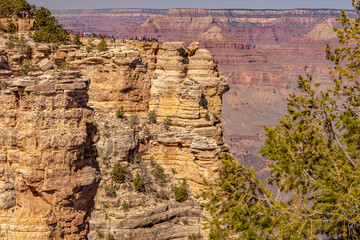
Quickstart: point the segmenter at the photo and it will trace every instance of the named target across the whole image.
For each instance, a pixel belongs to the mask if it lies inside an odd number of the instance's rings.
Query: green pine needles
[[[103,38],[98,45],[97,48],[97,50],[101,52],[106,51],[107,51],[107,48],[108,50],[107,44]]]
[[[343,11],[343,15],[339,20],[343,28],[335,29],[339,39],[340,47],[334,49],[328,45],[326,49],[327,57],[335,66],[329,70],[335,87],[322,91],[318,89],[319,84],[315,83],[311,76],[299,77],[298,88],[301,93],[290,95],[288,99],[288,112],[279,122],[279,126],[274,128],[266,128],[267,139],[261,153],[274,163],[268,165],[272,175],[270,183],[277,184],[280,190],[291,195],[290,201],[284,202],[274,199],[273,194],[264,188],[263,184],[257,179],[253,169],[246,169],[230,155],[222,155],[221,178],[215,189],[210,192],[211,202],[207,207],[213,217],[209,219],[210,239],[320,239],[320,237],[327,239],[360,239],[360,84],[359,80],[360,68],[360,57],[359,53],[360,43],[360,18],[351,21]],[[353,5],[359,14],[360,1],[353,1]]]
[[[114,167],[112,173],[111,171],[111,176],[114,181],[120,183],[124,182],[125,178],[125,170],[120,163],[116,163]]]
[[[179,186],[175,186],[172,188],[172,192],[173,191],[175,196],[175,200],[178,202],[183,202],[187,200],[188,199],[188,195],[185,182],[181,185]]]
[[[133,183],[136,191],[142,191],[144,186],[141,176],[140,176],[138,172],[133,180]]]

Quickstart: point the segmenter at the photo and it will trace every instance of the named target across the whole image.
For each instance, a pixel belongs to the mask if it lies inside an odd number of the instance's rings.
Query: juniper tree
[[[34,18],[36,23],[35,26],[35,30],[34,35],[33,37],[36,42],[55,43],[62,44],[68,44],[69,40],[69,35],[68,31],[63,28],[63,27],[47,8],[41,7],[36,9]]]
[[[220,182],[212,194],[212,200],[208,207],[213,216],[210,220],[211,239],[226,239],[231,235],[237,239],[317,239],[321,237],[328,239],[360,239],[360,99],[359,83],[360,65],[360,18],[349,19],[344,11],[338,20],[343,27],[334,29],[338,37],[340,47],[334,48],[328,45],[326,49],[327,58],[331,61],[330,73],[334,84],[330,89],[321,91],[310,75],[298,79],[299,93],[290,95],[287,101],[287,114],[279,120],[279,126],[272,128],[266,128],[267,139],[261,153],[274,163],[269,165],[272,176],[269,183],[276,184],[280,190],[293,196],[289,202],[275,201],[273,194],[265,189],[253,170],[244,168],[230,156],[224,156]],[[351,2],[359,15],[360,9],[360,0]]]

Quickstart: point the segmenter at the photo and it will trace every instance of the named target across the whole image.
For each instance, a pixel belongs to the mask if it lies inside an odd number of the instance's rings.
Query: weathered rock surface
[[[104,52],[80,50],[71,45],[61,46],[54,52],[52,46],[30,44],[33,46],[31,63],[35,66],[25,77],[19,76],[21,63],[28,55],[19,57],[16,49],[1,52],[0,95],[3,104],[0,108],[0,171],[4,171],[0,179],[0,238],[24,239],[95,239],[112,235],[117,239],[187,239],[190,234],[206,234],[203,229],[203,202],[198,197],[202,191],[204,182],[210,182],[218,177],[219,164],[218,156],[229,149],[224,142],[221,122],[222,96],[228,89],[228,81],[219,71],[209,51],[198,48],[196,43],[187,49],[185,43],[149,43],[133,42],[109,44],[109,51]],[[187,200],[181,203],[175,201],[173,186],[185,185],[189,196]],[[111,176],[115,164],[120,164],[124,170],[124,181],[115,181]],[[133,181],[138,174],[143,184],[137,190]],[[118,119],[114,114],[121,106],[124,110],[124,116]],[[155,113],[157,121],[149,122],[149,112]],[[50,65],[56,69],[49,71]]]
[[[96,151],[93,140],[96,129],[93,124],[93,111],[87,108],[89,80],[77,77],[78,72],[59,72],[50,71],[35,76],[21,77],[8,77],[2,80],[3,84],[0,93],[1,104],[0,111],[0,239],[79,239],[84,238],[88,230],[88,222],[99,180],[98,167],[96,163]]]
[[[335,19],[341,16],[341,10],[331,10],[323,9],[313,10],[307,9],[285,10],[213,10],[191,9],[149,10],[138,9],[126,10],[105,10],[77,10],[77,17],[69,17],[72,11],[53,11],[64,25],[72,30],[89,31],[97,31],[105,28],[110,35],[114,34],[122,38],[126,36],[138,36],[157,37],[160,42],[173,41],[183,41],[189,44],[193,41],[199,41],[201,47],[208,49],[213,55],[220,68],[228,78],[231,89],[228,94],[224,95],[223,120],[225,138],[230,147],[232,153],[243,160],[246,166],[255,166],[259,173],[261,178],[265,179],[268,174],[265,168],[267,160],[258,154],[264,140],[264,125],[272,126],[278,123],[277,119],[285,113],[286,107],[285,98],[296,89],[296,81],[300,75],[312,74],[314,79],[326,87],[329,82],[328,67],[329,63],[326,59],[324,50],[327,43],[336,44],[336,36],[333,31],[333,27],[337,26]],[[348,11],[349,17],[356,17],[355,11]],[[110,28],[112,22],[122,27]],[[96,15],[96,21],[91,21],[92,15]]]
[[[51,69],[53,67],[53,63],[48,59],[46,58],[42,60],[38,63],[38,65],[42,71],[46,71]]]

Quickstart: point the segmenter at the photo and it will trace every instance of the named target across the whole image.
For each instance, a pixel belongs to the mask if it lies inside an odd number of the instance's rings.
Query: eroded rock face
[[[140,239],[187,239],[190,234],[206,236],[203,227],[204,212],[200,195],[206,182],[212,182],[218,177],[219,165],[218,156],[229,149],[224,142],[221,122],[222,96],[228,89],[228,81],[219,71],[209,51],[202,49],[195,43],[186,48],[185,43],[144,43],[131,42],[108,44],[110,50],[104,52],[79,50],[73,45],[61,46],[55,51],[52,46],[32,44],[31,61],[34,67],[24,76],[18,76],[22,70],[21,61],[29,56],[18,54],[17,49],[7,50],[1,53],[0,98],[3,102],[0,108],[0,140],[1,144],[0,153],[0,237],[14,239],[85,239],[98,239],[104,236],[113,236],[117,239],[135,238]],[[184,202],[177,202],[173,190],[175,186],[185,186],[188,196]],[[123,171],[121,180],[112,178],[113,168],[119,163]],[[121,107],[125,114],[118,119],[116,113]],[[140,178],[142,184],[135,184],[136,178]]]
[[[73,30],[86,31],[96,31],[102,27],[106,29],[108,33],[116,35],[121,38],[128,36],[138,36],[157,37],[160,42],[173,41],[183,41],[189,44],[193,41],[199,41],[200,47],[208,49],[214,57],[220,68],[228,78],[231,89],[224,97],[223,114],[224,135],[232,153],[248,167],[254,166],[258,171],[260,179],[265,183],[269,173],[266,168],[266,160],[259,152],[263,145],[265,138],[264,125],[272,127],[278,124],[278,119],[286,113],[286,98],[296,90],[298,75],[304,76],[311,74],[314,80],[321,84],[325,89],[330,83],[328,71],[329,62],[326,58],[325,49],[327,43],[334,46],[339,43],[332,28],[339,26],[335,19],[341,17],[341,10],[312,9],[278,10],[224,10],[178,9],[160,10],[124,10],[77,10],[77,17],[70,16],[66,11],[55,11],[54,13],[65,26]],[[347,11],[348,16],[352,18],[357,17],[356,11]],[[109,28],[111,22],[117,23],[121,21],[120,27]],[[96,21],[90,21],[91,15],[96,16]]]
[[[9,77],[1,79],[2,85],[0,92],[1,105],[0,111],[0,239],[80,239],[85,238],[88,228],[88,222],[99,180],[99,170],[95,160],[97,155],[93,140],[96,132],[93,122],[93,111],[87,108],[88,97],[87,93],[90,81],[79,77],[77,72],[68,71],[60,72],[49,71],[45,73],[35,73],[27,77]]]
[[[73,63],[81,69],[82,73],[93,80],[90,90],[90,104],[95,110],[95,117],[101,136],[97,146],[103,179],[95,201],[95,209],[92,215],[89,239],[97,239],[101,233],[114,235],[116,240],[134,237],[141,239],[169,239],[186,238],[192,234],[203,233],[203,212],[200,201],[195,198],[202,192],[204,181],[212,182],[218,175],[219,165],[218,158],[222,152],[228,150],[224,143],[221,122],[221,96],[228,88],[227,80],[219,73],[211,55],[207,50],[194,48],[190,57],[184,43],[164,43],[161,47],[156,43],[129,43],[121,46],[117,44],[113,45],[114,49],[122,49],[120,53],[110,53],[110,58],[104,60],[103,64],[90,67],[84,62],[69,62],[71,67]],[[174,200],[173,186],[181,186],[185,180],[189,198],[186,202],[179,203]],[[123,183],[116,183],[111,178],[113,166],[119,162],[124,169],[125,179]],[[140,191],[136,191],[132,182],[137,174],[140,175],[144,185]],[[121,106],[125,111],[125,116],[117,120],[115,113]],[[158,122],[150,124],[148,114],[154,110]],[[160,166],[165,175],[160,180],[156,173]]]

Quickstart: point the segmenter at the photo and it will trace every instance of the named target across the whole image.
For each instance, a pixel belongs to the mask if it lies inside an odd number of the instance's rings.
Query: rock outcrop
[[[32,72],[26,77],[2,77],[1,83],[0,98],[2,103],[0,109],[0,200],[0,239],[79,239],[85,236],[88,230],[88,223],[100,177],[96,159],[96,149],[94,145],[94,138],[96,131],[93,122],[93,111],[87,108],[88,97],[87,93],[90,81],[79,77],[78,72],[68,71],[49,71],[45,73],[39,72]]]
[[[70,18],[66,11],[55,11],[54,13],[65,26],[73,30],[88,31],[96,31],[102,26],[106,28],[115,14],[122,27],[108,29],[108,33],[116,35],[121,38],[128,36],[138,36],[157,37],[160,42],[173,41],[183,41],[189,44],[193,41],[199,41],[201,47],[208,49],[213,55],[220,68],[228,78],[231,89],[228,94],[224,95],[223,119],[225,138],[230,147],[233,154],[242,159],[246,166],[255,166],[263,180],[268,173],[265,169],[266,161],[259,153],[264,140],[264,125],[273,126],[278,123],[277,119],[285,113],[286,107],[285,100],[289,93],[296,91],[296,81],[300,75],[312,74],[314,79],[326,87],[329,83],[328,64],[324,50],[327,43],[337,45],[336,37],[332,28],[338,26],[335,19],[341,17],[341,10],[319,9],[271,10],[218,10],[188,9],[152,10],[132,9],[131,11],[121,10],[116,11],[90,10],[77,10],[79,14],[75,17]],[[348,17],[356,17],[356,12],[347,10]],[[96,25],[91,23],[92,15],[96,15]]]
[[[3,174],[0,180],[0,237],[14,239],[60,239],[100,239],[107,236],[117,239],[186,239],[190,236],[206,236],[203,227],[204,208],[200,196],[205,183],[214,181],[218,176],[220,154],[229,150],[224,142],[221,122],[222,96],[228,89],[228,80],[218,71],[217,66],[208,50],[202,49],[195,43],[186,48],[184,43],[150,43],[132,42],[108,44],[110,50],[103,52],[87,51],[85,46],[79,50],[73,45],[55,47],[44,44],[35,44],[29,41],[32,51],[30,55],[18,54],[18,49],[8,49],[0,54],[0,81],[2,106],[0,110],[1,125],[0,136],[0,170]],[[176,201],[174,186],[184,190],[186,197]],[[32,66],[24,72],[24,62]],[[118,169],[117,175],[122,177],[114,178],[114,169]],[[123,114],[116,116],[116,112],[123,110]]]
[[[0,26],[6,27],[8,26],[8,22],[9,20],[13,23],[14,23],[17,29],[17,30],[22,31],[24,32],[29,31],[34,29],[35,22],[33,19],[29,19],[11,18],[0,18]]]

